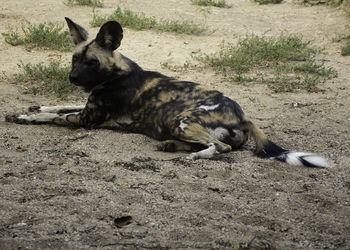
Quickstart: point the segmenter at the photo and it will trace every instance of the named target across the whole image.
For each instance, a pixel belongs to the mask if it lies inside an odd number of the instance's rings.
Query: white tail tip
[[[328,168],[332,167],[330,165],[325,158],[318,156],[314,154],[301,152],[300,152],[289,151],[284,153],[285,155],[285,162],[291,165],[303,166],[310,167]]]

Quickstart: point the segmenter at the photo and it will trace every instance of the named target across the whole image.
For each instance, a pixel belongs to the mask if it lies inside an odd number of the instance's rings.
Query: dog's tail
[[[311,153],[299,152],[292,151],[284,149],[271,141],[267,137],[256,125],[249,121],[246,122],[250,137],[254,139],[256,144],[255,154],[259,157],[264,158],[272,159],[287,163],[291,165],[310,167],[325,168],[330,167],[326,159]]]

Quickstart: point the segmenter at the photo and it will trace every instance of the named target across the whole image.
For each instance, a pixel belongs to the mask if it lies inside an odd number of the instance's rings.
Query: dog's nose
[[[73,83],[77,83],[78,79],[78,76],[75,74],[70,74],[69,77],[70,82]]]

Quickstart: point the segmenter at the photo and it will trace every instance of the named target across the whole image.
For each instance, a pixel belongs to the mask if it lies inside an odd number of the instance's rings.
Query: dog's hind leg
[[[72,105],[68,106],[32,106],[28,108],[29,113],[30,112],[49,113],[55,113],[62,114],[75,112],[79,112],[84,109],[85,105]]]
[[[184,142],[195,144],[200,144],[208,148],[206,148],[200,151],[192,153],[186,158],[190,159],[211,158],[218,154],[227,152],[231,151],[231,146],[220,141],[213,137],[203,126],[196,122],[189,122],[190,118],[185,118],[180,121],[180,126],[176,127],[173,132],[173,136]],[[184,119],[186,119],[186,123],[183,123]]]
[[[195,147],[188,143],[177,140],[167,140],[161,142],[157,145],[157,149],[160,151],[169,152],[184,151],[188,151],[188,152],[196,150],[195,149]]]

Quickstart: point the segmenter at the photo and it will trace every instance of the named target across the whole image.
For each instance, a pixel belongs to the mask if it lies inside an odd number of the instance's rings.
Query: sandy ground
[[[145,69],[156,70],[178,78],[199,82],[208,87],[220,90],[238,101],[249,116],[276,142],[290,149],[315,152],[328,158],[334,168],[328,169],[311,169],[291,166],[254,157],[249,150],[236,151],[218,157],[214,160],[198,160],[194,162],[170,159],[183,155],[155,151],[156,141],[143,135],[104,130],[71,129],[52,126],[28,126],[5,123],[4,117],[7,113],[24,112],[29,105],[56,105],[65,103],[51,96],[35,96],[23,93],[23,84],[14,84],[2,77],[0,87],[0,249],[174,249],[231,249],[239,244],[257,249],[350,249],[350,100],[349,96],[350,58],[339,56],[341,43],[334,43],[334,37],[345,32],[348,19],[340,9],[324,6],[305,7],[288,0],[276,5],[261,6],[247,0],[226,1],[234,6],[229,9],[211,8],[211,14],[205,14],[187,0],[149,1],[105,0],[105,8],[98,9],[99,14],[110,14],[118,5],[159,18],[192,20],[198,23],[205,23],[215,33],[198,36],[180,35],[125,29],[121,52],[137,62]],[[314,45],[324,49],[323,60],[338,71],[339,76],[320,85],[321,93],[308,93],[304,91],[276,94],[263,85],[236,85],[224,80],[210,70],[193,70],[186,72],[174,72],[161,68],[160,62],[181,65],[190,58],[190,53],[200,50],[208,53],[217,51],[222,40],[233,42],[247,33],[277,35],[281,32],[300,33]],[[21,0],[1,0],[0,5],[0,33],[6,32],[8,26],[19,27],[24,24],[51,21],[63,22],[66,15],[85,27],[94,35],[98,31],[88,27],[93,14],[90,7],[68,7],[58,0],[25,1]],[[42,62],[60,55],[68,62],[72,54],[39,49],[27,50],[23,47],[12,47],[0,39],[0,70],[9,77],[18,71],[17,62]],[[121,227],[117,222],[124,216],[132,216],[131,223]],[[84,103],[83,98],[68,103]]]

